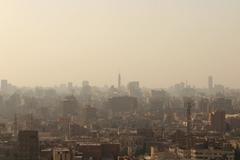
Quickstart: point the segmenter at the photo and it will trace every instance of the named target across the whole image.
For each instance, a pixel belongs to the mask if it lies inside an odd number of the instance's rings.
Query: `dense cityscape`
[[[0,0],[0,160],[240,160],[240,69],[240,12],[240,0]]]
[[[6,80],[1,80],[0,109],[0,160],[136,160],[156,160],[160,159],[173,160],[183,160],[187,159],[196,160],[238,160],[240,156],[240,90],[227,88],[222,85],[215,84],[212,76],[206,77],[206,88],[196,88],[184,83],[180,83],[164,89],[158,89],[142,88],[139,81],[133,81],[123,85],[120,73],[116,79],[116,85],[101,87],[92,86],[90,82],[84,81],[80,84],[74,84],[70,82],[53,87],[37,87],[33,88],[21,87],[17,87],[11,84]]]

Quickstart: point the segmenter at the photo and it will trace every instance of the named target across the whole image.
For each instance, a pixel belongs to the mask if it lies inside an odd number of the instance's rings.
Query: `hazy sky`
[[[188,80],[192,84],[201,87],[207,87],[207,76],[212,74],[217,84],[221,83],[227,86],[240,88],[240,0],[235,0],[0,0],[0,78],[8,79],[13,83],[21,86],[31,85],[29,86],[41,85],[48,86],[71,81],[80,85],[82,80],[89,80],[93,85],[116,84],[117,74],[121,72],[124,84],[132,80],[139,80],[142,86],[153,87],[166,87],[175,83]]]

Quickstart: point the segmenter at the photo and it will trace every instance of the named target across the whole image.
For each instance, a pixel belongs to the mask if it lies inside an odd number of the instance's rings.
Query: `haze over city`
[[[190,0],[94,0],[12,0],[0,0],[0,78],[9,80],[19,86],[49,86],[70,81],[80,85],[83,80],[88,80],[94,85],[102,86],[116,84],[116,76],[121,73],[123,83],[127,84],[131,80],[137,80],[141,82],[141,86],[152,87],[168,87],[176,83],[188,81],[192,85],[207,88],[207,77],[212,74],[217,82],[226,86],[240,88],[239,79],[240,39],[240,0],[234,0]]]
[[[240,0],[0,0],[0,160],[240,160],[240,70]]]

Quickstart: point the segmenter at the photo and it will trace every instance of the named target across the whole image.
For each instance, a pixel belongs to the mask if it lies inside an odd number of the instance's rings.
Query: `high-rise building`
[[[8,87],[8,81],[6,80],[1,80],[1,89],[2,91],[6,91]]]
[[[62,103],[63,107],[62,105],[63,109],[62,107],[63,111],[63,115],[65,116],[68,116],[77,115],[79,111],[78,112],[79,106],[78,108],[78,103],[77,99],[73,96],[69,96],[65,97],[65,98]]]
[[[212,90],[213,88],[213,78],[214,77],[210,76],[208,78],[208,86],[209,90]]]
[[[26,130],[24,131],[20,131],[18,135],[18,147],[17,160],[39,160],[40,158],[40,153],[39,142],[38,131]]]
[[[80,96],[82,104],[86,105],[90,105],[91,103],[92,93],[92,89],[88,81],[83,81],[82,84],[82,88],[80,94]]]
[[[133,82],[129,82],[128,85],[129,96],[138,97],[136,98],[141,98],[142,96],[142,94],[139,83],[138,81],[131,81]]]
[[[222,133],[226,132],[225,131],[225,126],[226,128],[225,121],[225,112],[221,110],[217,110],[216,112],[211,113],[210,118],[211,126],[212,130]]]

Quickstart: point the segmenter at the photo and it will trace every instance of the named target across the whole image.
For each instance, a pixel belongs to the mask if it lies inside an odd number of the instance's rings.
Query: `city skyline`
[[[174,85],[184,84],[185,87],[199,88],[204,89],[212,89],[215,87],[220,85],[220,86],[228,88],[231,88],[220,83],[219,84],[217,80],[216,82],[213,76],[211,76],[207,77],[206,84],[203,86],[197,86],[196,84],[192,83],[187,80],[174,83],[168,86],[146,86],[143,84],[142,84],[140,80],[131,80],[127,81],[125,80],[123,84],[122,81],[122,75],[118,73],[117,78],[114,82],[110,84],[98,85],[92,81],[86,80],[86,79],[81,81],[75,82],[74,82],[70,80],[63,82],[50,85],[51,84],[45,85],[35,85],[29,86],[25,85],[21,86],[14,84],[12,80],[4,79],[0,79],[2,84],[2,85],[6,86],[9,85],[15,87],[28,87],[32,88],[37,87],[55,87],[60,86],[60,87],[64,85],[67,87],[67,86],[71,85],[71,87],[79,87],[83,86],[83,83],[88,82],[90,86],[103,87],[114,87],[120,89],[120,87],[127,87],[131,82],[135,82],[139,83],[139,87],[144,88],[166,89],[169,88],[176,86]],[[211,83],[209,79],[209,78],[211,77]],[[233,89],[240,89],[238,88],[232,88]],[[1,84],[0,86],[1,88]]]
[[[72,81],[77,84],[86,79],[98,86],[102,86],[106,84],[116,84],[116,75],[119,71],[123,76],[123,83],[134,80],[139,80],[142,86],[151,87],[167,87],[179,82],[186,81],[199,87],[207,87],[206,76],[213,75],[217,83],[234,88],[240,88],[239,80],[240,76],[238,69],[240,56],[239,40],[240,34],[239,12],[240,2],[236,0],[226,1],[213,0],[191,1],[184,0],[180,2],[176,0],[171,1],[143,0],[119,1],[113,0],[93,1],[73,0],[68,1],[58,0],[46,1],[28,0],[22,1],[18,0],[0,1],[0,57],[0,78],[9,80],[19,86],[47,86]]]
[[[0,0],[0,160],[240,160],[240,70],[240,43],[240,0]]]

